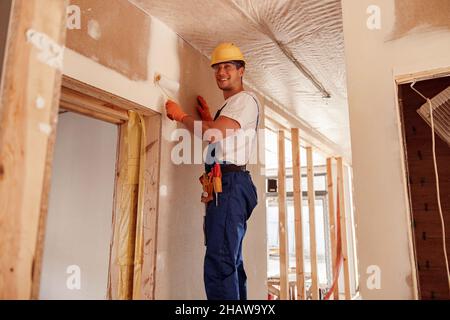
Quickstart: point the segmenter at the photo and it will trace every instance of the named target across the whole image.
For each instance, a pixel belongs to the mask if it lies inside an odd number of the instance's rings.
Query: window
[[[314,181],[316,193],[315,206],[316,245],[317,253],[319,284],[325,286],[331,285],[332,273],[331,262],[327,253],[330,249],[330,245],[327,196],[325,191],[326,183],[325,174],[315,175]],[[278,252],[279,242],[278,213],[278,204],[277,193],[268,193],[266,198],[267,200],[267,234],[269,254],[268,267],[268,277],[279,276],[279,256]],[[292,191],[293,190],[292,177],[287,177],[287,192],[288,245],[289,251],[289,265],[291,269],[295,268],[295,236],[293,196]],[[302,215],[304,257],[304,270],[306,274],[307,283],[311,273],[310,250],[309,221],[309,213],[306,192],[303,192]],[[306,175],[302,177],[302,190],[306,190]]]

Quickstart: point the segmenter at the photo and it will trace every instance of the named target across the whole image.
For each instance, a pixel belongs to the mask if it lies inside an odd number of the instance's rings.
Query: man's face
[[[237,68],[233,63],[229,62],[225,62],[223,63],[217,64],[213,66],[215,73],[216,81],[219,88],[224,91],[230,91],[236,89],[240,87],[242,83],[241,79],[244,73],[244,68]]]

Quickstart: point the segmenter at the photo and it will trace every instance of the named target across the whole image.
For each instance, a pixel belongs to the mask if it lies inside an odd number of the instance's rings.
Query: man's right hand
[[[168,101],[167,99],[165,106],[166,108],[167,116],[169,119],[177,121],[182,122],[184,117],[188,116],[181,108],[177,103],[169,99]]]
[[[199,96],[198,95],[197,100],[199,104],[196,108],[200,116],[203,121],[213,121],[213,119],[210,113],[209,107],[206,102],[202,96]]]

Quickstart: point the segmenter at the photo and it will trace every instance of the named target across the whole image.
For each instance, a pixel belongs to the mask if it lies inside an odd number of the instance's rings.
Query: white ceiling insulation
[[[162,21],[208,58],[216,45],[221,42],[233,42],[241,48],[247,60],[246,81],[252,86],[274,101],[291,114],[304,122],[327,138],[347,159],[351,159],[351,155],[347,100],[341,1],[336,0],[145,0],[129,0],[147,13]],[[324,98],[327,94],[331,98]]]

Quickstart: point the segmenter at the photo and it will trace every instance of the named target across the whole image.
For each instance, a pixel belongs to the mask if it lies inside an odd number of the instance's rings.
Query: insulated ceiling
[[[147,13],[162,21],[208,58],[216,45],[221,42],[233,42],[241,48],[247,60],[246,81],[293,115],[307,123],[337,146],[345,156],[350,158],[351,154],[348,115],[341,2],[341,0],[146,0],[129,0]]]

